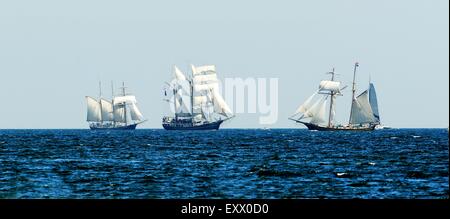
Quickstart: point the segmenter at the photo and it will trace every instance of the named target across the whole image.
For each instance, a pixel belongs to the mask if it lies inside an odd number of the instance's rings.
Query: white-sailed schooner
[[[380,118],[375,88],[373,83],[369,83],[369,88],[357,96],[355,98],[356,90],[356,86],[355,82],[356,74],[356,70],[359,64],[355,62],[352,89],[352,101],[349,122],[346,126],[337,124],[335,120],[335,112],[336,97],[344,95],[340,92],[348,86],[341,87],[341,82],[335,81],[335,74],[334,70],[328,74],[331,74],[331,80],[325,80],[320,82],[319,89],[303,103],[289,119],[304,124],[309,130],[328,131],[339,130],[370,131],[375,129],[380,123]],[[316,95],[322,95],[321,97],[315,100]],[[330,104],[326,104],[329,100]]]
[[[135,96],[126,93],[124,83],[122,87],[122,94],[115,96],[113,92],[111,101],[107,100],[102,97],[101,88],[101,83],[99,83],[100,89],[100,96],[98,100],[90,96],[86,96],[87,106],[87,121],[91,130],[134,130],[138,124],[142,123],[146,121],[143,115],[139,109],[137,105],[137,101]]]
[[[174,65],[174,79],[168,84],[168,90],[172,91],[172,98],[167,100],[172,108],[175,116],[167,116],[163,118],[162,126],[167,130],[206,130],[219,129],[221,124],[225,121],[230,119],[234,116],[231,110],[219,92],[219,85],[215,67],[214,65],[198,66],[191,65],[192,74],[189,78]],[[165,94],[167,97],[167,90]]]

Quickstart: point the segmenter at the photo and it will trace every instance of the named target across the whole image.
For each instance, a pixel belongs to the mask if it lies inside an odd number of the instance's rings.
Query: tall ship
[[[216,69],[214,65],[198,66],[191,65],[192,73],[189,78],[174,65],[174,78],[170,83],[166,83],[168,86],[165,91],[166,100],[175,115],[163,117],[162,125],[164,129],[169,130],[218,130],[223,122],[234,117],[232,112],[220,93]],[[168,100],[168,89],[172,97]]]
[[[331,75],[331,80],[322,80],[319,85],[319,89],[303,103],[289,119],[306,126],[309,130],[328,131],[336,131],[340,130],[347,131],[372,131],[378,126],[380,126],[380,118],[375,88],[373,83],[369,82],[369,87],[358,95],[356,97],[356,85],[355,81],[356,77],[356,71],[359,64],[355,63],[354,67],[352,89],[352,95],[349,121],[347,125],[338,124],[335,120],[336,109],[336,98],[344,95],[340,92],[348,86],[341,87],[341,82],[335,80],[335,71],[329,72],[327,73]]]
[[[100,93],[98,100],[90,96],[86,96],[87,106],[87,121],[91,130],[134,130],[137,125],[146,121],[143,116],[137,105],[136,96],[126,93],[124,83],[122,83],[121,94],[115,96],[113,86],[111,86],[112,90],[112,99],[110,101],[102,97],[101,87],[101,83],[99,83]]]

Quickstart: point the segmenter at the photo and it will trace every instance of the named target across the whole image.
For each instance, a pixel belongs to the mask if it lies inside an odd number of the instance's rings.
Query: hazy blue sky
[[[161,118],[169,109],[162,99],[163,81],[169,81],[174,63],[186,72],[189,62],[196,65],[215,64],[220,78],[231,77],[256,77],[279,78],[279,120],[271,127],[301,127],[286,119],[317,87],[320,80],[329,77],[323,73],[335,67],[341,81],[347,83],[351,82],[353,62],[360,61],[358,80],[359,88],[365,88],[370,74],[376,86],[382,122],[393,127],[448,127],[449,119],[449,0],[391,0],[267,1],[194,1],[100,1],[86,0],[66,1],[56,0],[24,1],[0,1],[0,128],[87,128],[85,100],[86,95],[98,96],[98,79],[103,80],[105,92],[109,95],[109,81],[125,81],[137,98],[144,114],[149,120],[141,128],[161,128]],[[259,127],[257,114],[238,114],[236,118],[226,123],[223,127]],[[349,116],[349,88],[338,104],[338,119],[344,123]]]

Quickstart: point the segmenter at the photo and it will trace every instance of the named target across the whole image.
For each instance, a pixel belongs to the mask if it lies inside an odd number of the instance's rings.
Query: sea
[[[5,199],[188,199],[192,198],[209,199],[388,199],[449,199],[449,129],[394,129],[369,132],[320,132],[301,129],[223,129],[216,131],[167,131],[159,129],[140,129],[133,131],[64,130],[0,130],[0,198]]]

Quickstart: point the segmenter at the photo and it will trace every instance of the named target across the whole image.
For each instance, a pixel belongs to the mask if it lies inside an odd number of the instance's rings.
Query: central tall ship
[[[101,83],[99,83],[100,93],[98,100],[90,96],[86,96],[87,106],[87,121],[91,130],[134,130],[138,124],[145,122],[146,120],[137,106],[137,101],[135,95],[126,94],[124,82],[121,87],[122,93],[119,95],[115,96],[113,86],[112,89],[112,97],[111,101],[107,100],[102,97],[101,87]]]
[[[174,65],[174,79],[169,83],[165,83],[168,85],[168,89],[172,94],[172,98],[166,100],[174,113],[174,116],[167,116],[163,118],[162,125],[164,129],[169,130],[218,130],[223,122],[234,117],[233,113],[219,92],[219,86],[215,67],[214,65],[200,66],[196,67],[191,64],[192,73],[189,78]],[[164,94],[167,98],[167,89]]]
[[[305,125],[309,130],[328,131],[371,131],[380,125],[380,116],[378,110],[378,104],[374,84],[369,81],[369,87],[356,97],[356,85],[355,81],[356,75],[356,70],[359,64],[355,63],[354,67],[352,89],[352,98],[349,122],[345,125],[336,124],[335,119],[336,97],[344,95],[340,92],[348,86],[341,87],[341,83],[335,80],[335,74],[334,70],[327,73],[331,75],[331,80],[324,80],[320,82],[318,90],[303,103],[289,119]],[[316,95],[323,95],[314,101]],[[330,103],[327,105],[328,99]]]

